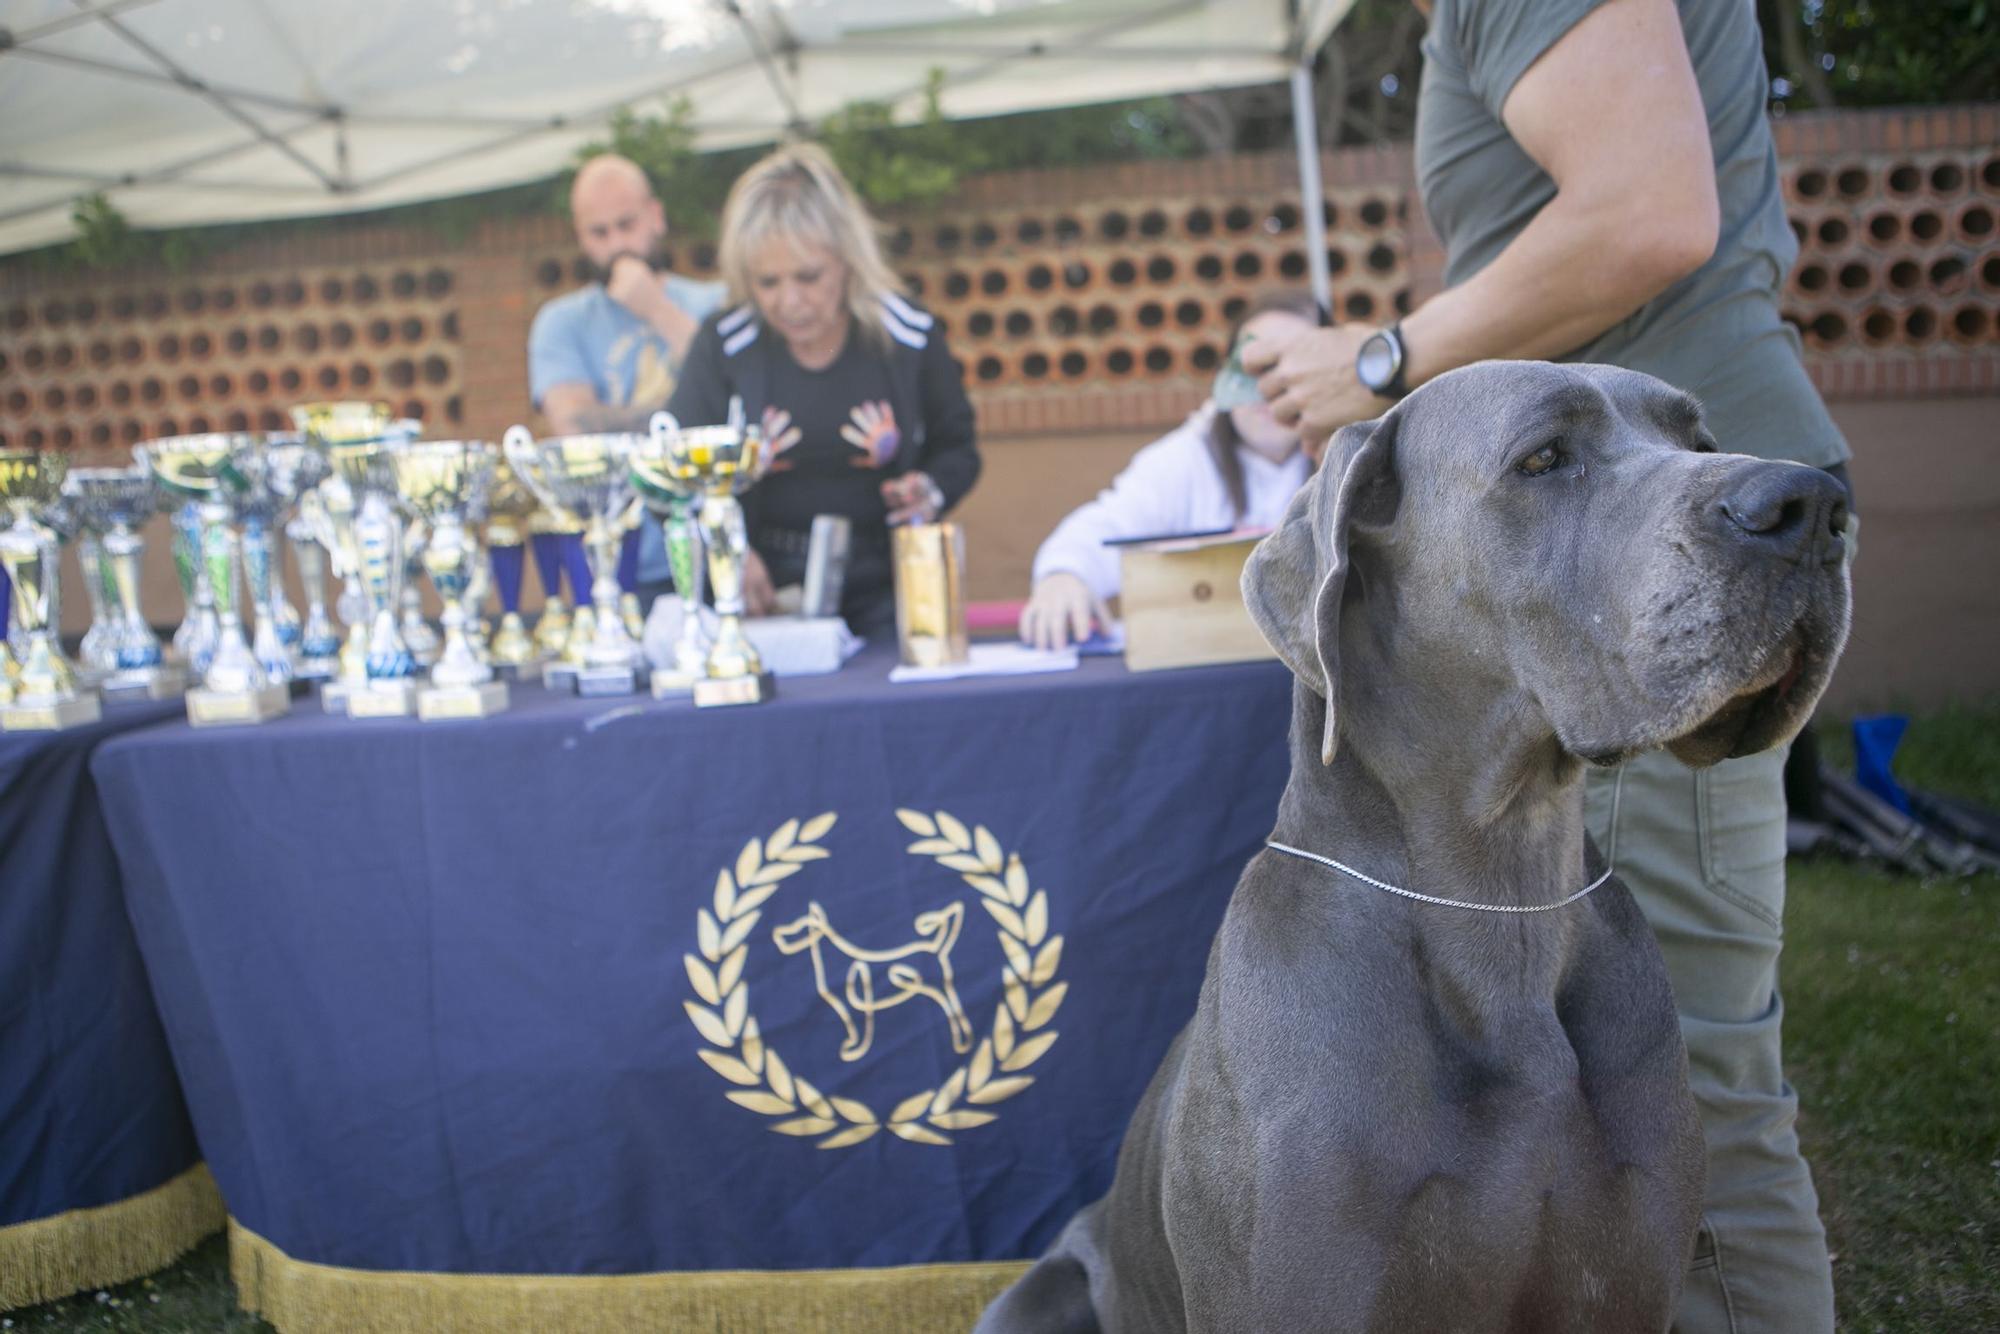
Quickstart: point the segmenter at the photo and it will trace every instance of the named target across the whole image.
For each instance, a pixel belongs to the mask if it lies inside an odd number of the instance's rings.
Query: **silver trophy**
[[[286,523],[285,533],[301,578],[307,609],[299,629],[297,676],[308,681],[327,681],[337,673],[341,638],[328,612],[325,594],[328,547],[321,542],[323,532],[331,541],[330,524],[323,509],[322,492],[328,482],[303,494],[296,515]]]
[[[267,477],[266,437],[257,433],[213,433],[152,440],[134,448],[134,457],[151,470],[171,495],[198,501],[201,524],[200,552],[219,626],[218,641],[198,687],[187,692],[188,718],[196,727],[266,722],[290,711],[289,691],[284,681],[272,681],[245,634],[241,607],[244,582],[242,526],[277,509]]]
[[[630,465],[635,486],[648,508],[660,519],[673,582],[681,609],[681,622],[675,642],[671,667],[656,668],[651,677],[655,698],[691,694],[697,682],[705,679],[712,641],[702,619],[704,583],[702,542],[695,517],[700,498],[696,484],[669,469],[671,438],[681,430],[676,419],[664,411],[653,414],[647,439],[632,455]]]
[[[591,637],[574,672],[576,693],[587,695],[629,694],[638,689],[646,670],[644,655],[618,613],[619,593],[616,572],[621,535],[635,501],[628,460],[646,437],[629,434],[576,435],[536,440],[525,427],[514,426],[503,437],[506,456],[513,469],[547,507],[582,522],[592,578],[592,598],[596,610]]]
[[[288,683],[297,675],[292,652],[286,641],[287,629],[294,644],[299,637],[298,618],[285,593],[279,535],[303,497],[327,479],[331,468],[324,449],[299,436],[272,436],[254,456],[254,470],[235,506],[243,522],[246,556],[256,617],[253,650],[273,683]]]
[[[408,716],[416,711],[416,663],[398,625],[406,560],[404,549],[406,522],[397,505],[394,456],[408,445],[404,440],[384,438],[332,446],[331,455],[346,503],[335,521],[347,527],[349,547],[345,555],[357,579],[362,602],[351,624],[349,646],[343,653],[341,680],[322,695],[328,708],[340,708],[353,717]],[[352,662],[359,647],[359,663]],[[352,674],[358,665],[360,680]]]
[[[428,536],[420,556],[442,603],[443,642],[430,674],[430,685],[419,693],[419,716],[425,719],[484,717],[506,709],[509,690],[480,656],[468,633],[467,591],[481,557],[466,518],[481,505],[496,461],[494,448],[485,442],[438,441],[409,444],[391,456],[399,491],[404,502],[424,518]]]
[[[140,595],[143,540],[139,530],[159,506],[160,490],[150,469],[137,465],[125,468],[87,468],[70,470],[63,489],[83,530],[101,549],[102,575],[108,590],[109,670],[100,687],[106,699],[170,698],[185,691],[185,671],[164,661],[163,647],[143,614]]]
[[[55,730],[97,721],[102,715],[97,692],[80,688],[74,666],[63,655],[57,637],[60,618],[58,559],[61,536],[55,524],[71,522],[59,498],[67,465],[62,455],[21,449],[0,449],[0,501],[13,520],[0,534],[0,561],[10,578],[12,605],[10,644],[0,649],[0,730]]]
[[[418,667],[427,668],[435,663],[442,649],[442,639],[423,614],[420,581],[425,569],[423,554],[428,546],[429,526],[424,514],[409,511],[406,498],[398,497],[405,512],[406,524],[403,541],[405,567],[400,596],[400,633]]]
[[[101,688],[102,680],[115,669],[114,633],[111,608],[116,596],[106,588],[109,570],[98,535],[87,528],[80,527],[74,540],[81,575],[91,612],[89,624],[78,645],[77,658],[81,681],[87,685]],[[65,499],[68,495],[69,481],[65,480]]]

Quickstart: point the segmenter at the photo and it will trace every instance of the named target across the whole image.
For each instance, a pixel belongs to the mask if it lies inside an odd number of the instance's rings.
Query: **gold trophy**
[[[901,525],[891,530],[899,649],[904,665],[933,667],[967,662],[970,655],[963,584],[964,546],[962,529],[955,523]]]
[[[406,504],[424,517],[428,534],[420,557],[442,602],[443,645],[430,672],[430,685],[418,693],[418,715],[426,720],[491,716],[508,707],[508,688],[479,657],[467,633],[468,610],[465,595],[478,553],[466,524],[467,513],[481,504],[492,473],[495,450],[486,442],[442,441],[409,444],[391,456],[399,492]]]
[[[503,457],[497,457],[487,502],[486,547],[494,586],[503,614],[489,646],[489,657],[498,675],[507,680],[534,681],[542,676],[538,643],[527,632],[519,607],[527,550],[528,527],[538,510],[537,500]]]
[[[21,449],[0,449],[0,501],[11,514],[14,522],[0,533],[0,559],[11,581],[14,629],[24,645],[18,667],[7,644],[0,642],[0,658],[7,660],[0,676],[0,731],[50,731],[95,722],[102,716],[98,693],[79,689],[75,669],[63,655],[58,641],[59,595],[57,586],[59,537],[45,520],[58,503],[68,462],[62,455]]]
[[[645,657],[618,614],[619,591],[616,574],[621,532],[635,497],[627,459],[643,437],[625,434],[575,435],[536,440],[525,427],[514,426],[504,436],[505,455],[516,473],[547,507],[582,522],[592,578],[592,596],[595,607],[591,637],[574,672],[575,691],[581,695],[629,694],[640,688],[646,672]],[[544,679],[560,676],[552,669]]]
[[[652,432],[644,452],[649,470],[657,470],[662,485],[699,498],[698,520],[719,625],[706,657],[706,675],[692,685],[695,704],[705,707],[765,702],[776,695],[775,679],[743,631],[743,570],[749,547],[743,511],[736,497],[762,477],[770,462],[761,429],[745,423],[740,400],[732,399],[726,424],[683,429],[669,413],[654,414]]]

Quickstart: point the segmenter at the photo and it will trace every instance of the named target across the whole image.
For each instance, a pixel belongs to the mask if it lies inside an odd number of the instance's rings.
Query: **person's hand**
[[[753,548],[746,551],[742,572],[742,589],[746,614],[753,617],[770,615],[775,606],[775,589],[767,567],[758,553]]]
[[[1259,387],[1280,423],[1298,427],[1305,447],[1316,462],[1328,438],[1342,426],[1379,416],[1393,406],[1393,400],[1379,397],[1359,383],[1354,365],[1361,344],[1378,330],[1371,326],[1352,323],[1308,331],[1282,345],[1258,339],[1245,346],[1243,357],[1244,370],[1259,378]]]
[[[606,294],[637,316],[650,322],[660,314],[662,307],[671,305],[660,277],[643,258],[632,254],[620,254],[613,258],[605,283]]]
[[[1093,620],[1109,625],[1108,612],[1081,578],[1070,572],[1060,571],[1049,574],[1037,583],[1020,619],[1019,634],[1023,643],[1038,649],[1051,650],[1082,642],[1090,637]]]
[[[891,405],[883,400],[858,404],[850,413],[850,423],[840,428],[841,437],[861,453],[850,461],[853,466],[861,468],[882,468],[892,460],[901,441]]]
[[[881,485],[880,491],[888,513],[886,521],[890,526],[932,522],[939,516],[943,503],[943,494],[928,473],[915,471],[886,480]]]
[[[770,472],[790,470],[794,465],[781,456],[799,443],[802,434],[800,429],[793,425],[791,415],[783,409],[768,406],[763,410],[761,421],[764,438],[768,441],[772,460],[768,468]]]

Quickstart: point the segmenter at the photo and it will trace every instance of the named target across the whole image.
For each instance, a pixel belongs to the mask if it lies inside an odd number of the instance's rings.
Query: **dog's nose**
[[[1764,463],[1744,470],[1718,505],[1721,514],[1738,536],[1765,542],[1793,559],[1806,559],[1816,554],[1823,563],[1833,564],[1844,558],[1844,535],[1847,524],[1847,495],[1838,481],[1824,470],[1783,463]]]

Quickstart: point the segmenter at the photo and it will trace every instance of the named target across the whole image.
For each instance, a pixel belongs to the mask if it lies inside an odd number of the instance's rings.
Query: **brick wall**
[[[427,421],[431,434],[494,438],[527,412],[523,347],[535,308],[580,281],[565,219],[501,219],[457,245],[425,232],[379,226],[245,246],[184,273],[0,276],[0,429],[8,443],[72,450],[82,463],[116,462],[136,440],[183,431],[281,426],[286,405],[309,398],[375,396]],[[894,263],[944,323],[966,370],[987,440],[1034,434],[1156,429],[1177,421],[1205,392],[1230,322],[1257,291],[1307,279],[1294,161],[1281,154],[994,174],[970,180],[946,209],[889,218]],[[1993,242],[2000,197],[2000,106],[1794,116],[1777,125],[1788,206],[1803,252],[1786,290],[1786,314],[1801,328],[1814,378],[1831,398],[1994,391],[2000,384],[2000,248]],[[1406,148],[1346,150],[1326,155],[1328,251],[1337,308],[1352,318],[1384,319],[1437,286],[1441,257],[1418,212]],[[712,247],[677,246],[675,267],[698,278],[713,275]]]

